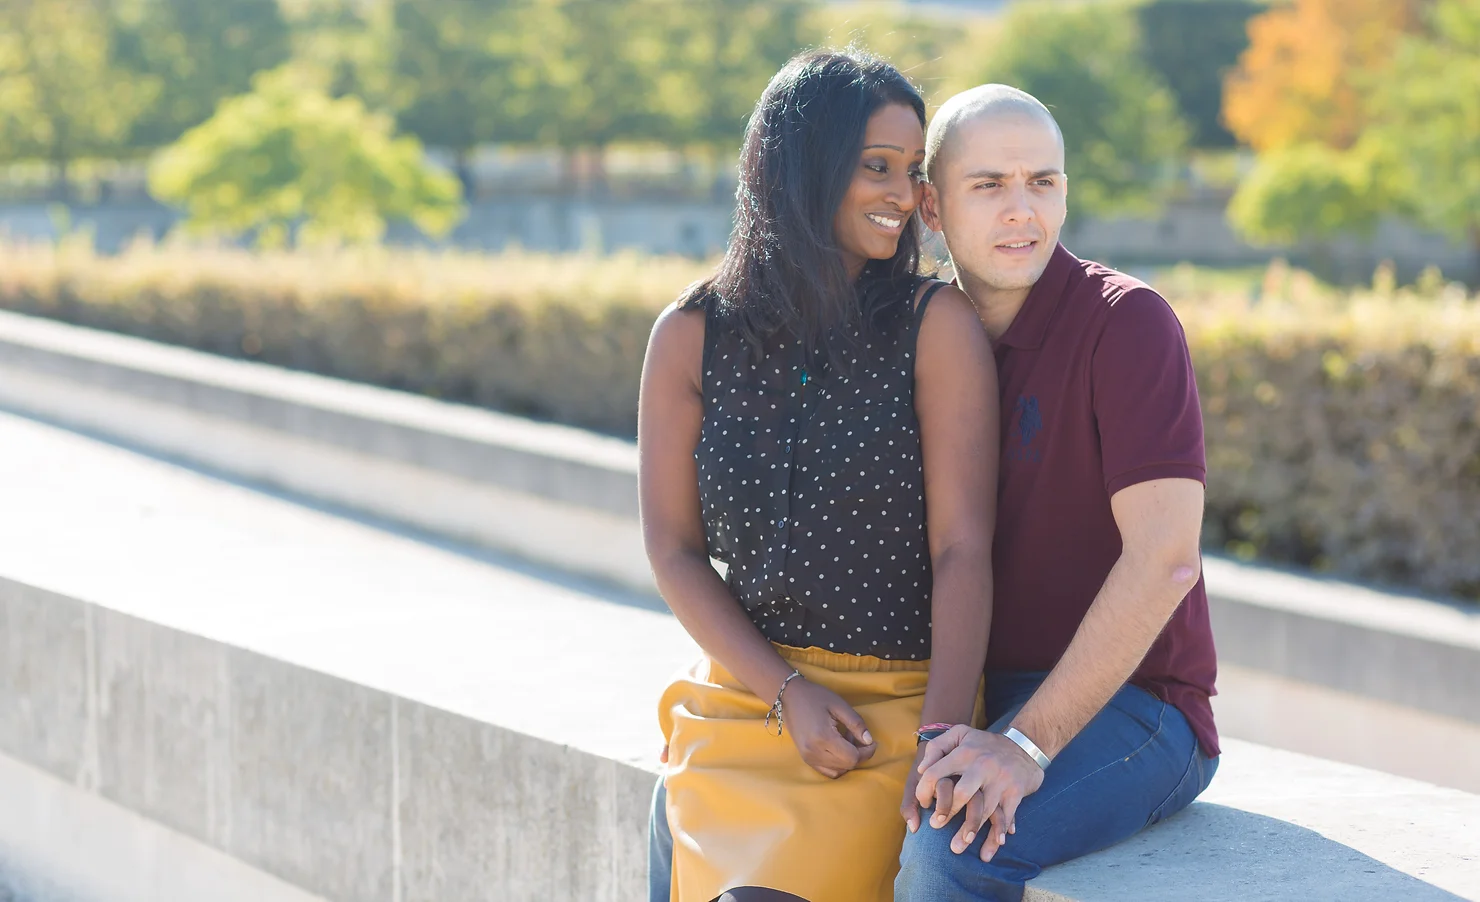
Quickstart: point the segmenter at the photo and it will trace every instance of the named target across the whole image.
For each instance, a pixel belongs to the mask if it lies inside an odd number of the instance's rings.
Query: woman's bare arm
[[[769,701],[792,670],[746,615],[710,563],[701,517],[695,449],[699,439],[703,413],[700,376],[704,337],[704,312],[683,311],[674,306],[664,311],[653,328],[643,368],[639,410],[639,494],[644,545],[661,594],[679,621],[704,650],[725,665],[754,694]]]
[[[770,702],[793,670],[753,623],[710,564],[701,516],[695,454],[703,417],[701,374],[705,326],[703,313],[669,307],[654,326],[644,365],[639,406],[639,495],[645,548],[662,596],[686,630],[705,651],[732,672],[751,693]],[[786,727],[806,763],[825,775],[836,778],[871,757],[876,746],[862,718],[835,692],[799,679],[785,688]]]
[[[930,675],[922,715],[922,723],[970,723],[986,656],[992,605],[992,548],[995,524],[1000,422],[996,368],[988,337],[968,297],[953,285],[938,289],[920,324],[915,371],[915,406],[920,425],[924,466],[927,526],[932,565],[932,654]],[[915,791],[920,773],[910,768],[900,809],[910,831],[917,831],[921,819]],[[922,742],[916,757],[917,765],[927,748]]]
[[[999,404],[996,368],[988,337],[966,295],[952,285],[937,290],[920,326],[915,373],[915,407],[919,418],[924,466],[927,526],[933,573],[932,608],[932,666],[922,719],[926,722],[969,723],[985,658],[992,606],[991,556],[995,522],[999,446]]]

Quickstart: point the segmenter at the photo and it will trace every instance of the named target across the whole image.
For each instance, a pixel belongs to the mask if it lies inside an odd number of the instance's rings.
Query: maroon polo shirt
[[[1048,671],[1056,665],[1122,551],[1121,538],[1111,511],[1110,497],[1126,487],[1163,477],[1205,481],[1204,439],[1197,389],[1183,329],[1167,302],[1144,283],[1093,262],[1081,261],[1059,244],[1043,274],[995,349],[1001,392],[1002,440],[998,517],[994,553],[994,609],[988,660],[990,670]],[[1209,699],[1214,692],[1216,660],[1204,582],[1200,579],[1178,608],[1130,680],[1183,712],[1208,756],[1218,755],[1218,740]]]

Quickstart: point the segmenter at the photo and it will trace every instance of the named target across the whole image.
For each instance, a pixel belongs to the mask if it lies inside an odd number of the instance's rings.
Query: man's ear
[[[935,186],[927,182],[922,185],[923,189],[920,210],[922,220],[927,227],[936,232],[943,232],[939,210],[940,198]]]

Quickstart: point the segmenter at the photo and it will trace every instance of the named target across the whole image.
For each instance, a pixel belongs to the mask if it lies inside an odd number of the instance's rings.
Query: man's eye
[[[977,185],[974,187],[981,188],[993,188],[998,186],[998,183],[993,181],[994,182],[984,182]]]

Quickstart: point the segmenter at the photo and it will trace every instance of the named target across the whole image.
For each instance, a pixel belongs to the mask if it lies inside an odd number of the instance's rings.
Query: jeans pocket
[[[1173,790],[1152,812],[1145,825],[1147,827],[1156,824],[1185,807],[1191,801],[1185,797],[1196,782],[1199,782],[1199,750],[1195,745],[1184,773]]]
[[[1113,696],[1108,704],[1144,729],[1149,738],[1148,742],[1156,741],[1163,728],[1169,705],[1149,692],[1136,686],[1128,685],[1123,687]]]

